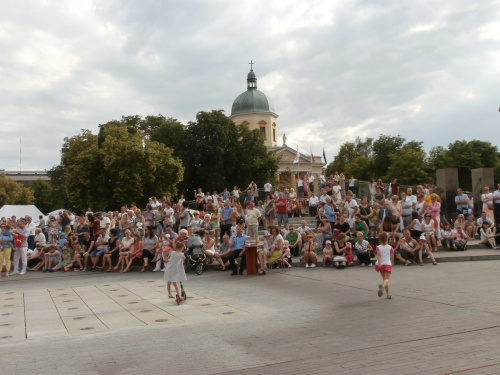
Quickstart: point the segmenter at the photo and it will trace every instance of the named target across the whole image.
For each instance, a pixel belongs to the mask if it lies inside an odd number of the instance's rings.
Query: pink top
[[[436,201],[437,202],[432,202],[428,204],[426,211],[432,215],[434,217],[438,216],[440,213],[440,211],[441,203]]]
[[[289,258],[290,256],[290,249],[291,248],[288,247],[284,248],[283,257],[285,257]]]
[[[385,244],[387,245],[380,245],[376,247],[376,251],[380,253],[381,257],[381,263],[380,265],[388,265],[392,266],[391,258],[391,254],[394,253],[394,249],[389,245]],[[379,265],[377,259],[375,265]]]

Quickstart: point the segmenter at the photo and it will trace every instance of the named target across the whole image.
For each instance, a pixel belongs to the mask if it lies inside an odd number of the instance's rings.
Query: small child
[[[66,272],[67,271],[72,267],[71,257],[70,253],[67,248],[62,248],[61,250],[61,254],[59,262],[52,268],[45,269],[49,272],[54,272],[59,270],[62,269]]]
[[[65,245],[65,241],[67,246],[67,238],[65,233],[63,232],[61,232],[60,235],[60,237],[58,241],[58,245],[61,247],[63,247]]]
[[[351,242],[347,242],[347,247],[345,251],[345,256],[347,261],[347,265],[349,266],[353,266],[353,262],[354,258],[352,252],[352,246]]]
[[[443,230],[441,231],[441,235],[442,237],[441,242],[442,246],[446,248],[448,250],[452,250],[456,251],[457,247],[454,240],[455,237],[452,231],[451,226],[449,222],[445,222],[443,226]]]
[[[323,249],[323,267],[326,267],[327,262],[330,262],[332,268],[333,266],[334,268],[333,257],[333,253],[332,242],[329,240],[328,239],[325,243],[325,247]]]
[[[262,248],[259,248],[257,253],[260,269],[258,272],[259,275],[262,275],[266,273],[266,266],[267,258],[268,258],[270,254],[270,250],[273,241],[270,232],[266,230],[264,233],[264,242]]]
[[[291,259],[291,254],[290,252],[289,241],[285,239],[283,247],[283,251],[282,260],[288,268],[290,268],[292,267],[290,263]]]
[[[232,237],[236,236],[237,223],[236,219],[232,219],[231,221],[232,225],[230,229],[231,234],[230,237],[230,238],[234,238]]]
[[[392,298],[392,296],[389,292],[389,282],[390,276],[392,272],[392,267],[394,263],[394,250],[391,246],[387,244],[388,240],[387,232],[383,232],[378,236],[379,244],[376,248],[376,254],[377,260],[375,264],[375,271],[380,273],[383,279],[383,283],[379,285],[378,292],[378,296],[382,297],[383,293],[383,289],[385,289],[388,300]]]
[[[164,278],[167,282],[167,290],[169,298],[174,298],[171,293],[171,285],[173,282],[176,293],[176,300],[179,305],[181,301],[180,295],[181,295],[178,283],[187,280],[185,273],[183,262],[186,258],[183,252],[185,247],[183,242],[179,241],[175,245],[174,251],[171,251],[165,261],[166,265],[165,273],[164,274]]]

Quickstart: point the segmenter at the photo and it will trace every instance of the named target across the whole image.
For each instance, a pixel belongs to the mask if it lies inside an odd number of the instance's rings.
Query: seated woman
[[[330,262],[332,268],[333,266],[334,268],[333,257],[333,250],[332,243],[330,240],[326,240],[325,243],[322,253],[323,253],[323,267],[326,267],[327,263]]]
[[[149,261],[153,259],[157,248],[159,244],[158,238],[154,233],[154,229],[151,227],[146,227],[144,235],[142,239],[143,247],[142,254],[143,262],[143,267],[140,272],[145,272],[148,265]]]
[[[422,235],[422,228],[420,218],[418,212],[414,211],[413,211],[411,215],[412,220],[409,225],[404,228],[410,230],[411,236],[412,238],[417,239]]]
[[[302,204],[299,199],[296,199],[292,201],[292,205],[291,210],[292,217],[302,217]]]
[[[364,241],[367,237],[369,230],[367,223],[361,218],[361,214],[357,213],[359,214],[355,214],[355,220],[352,226],[351,231],[353,233],[362,232],[363,234],[363,239]],[[357,236],[354,236],[354,242],[357,242]]]
[[[104,270],[107,262],[109,265],[107,272],[113,272],[112,261],[118,259],[119,253],[120,241],[117,236],[117,232],[116,228],[112,228],[109,232],[110,237],[108,241],[108,247],[103,256],[103,261],[102,266],[100,270]]]
[[[438,265],[437,261],[432,253],[433,252],[427,251],[427,247],[428,245],[426,236],[423,234],[418,241],[420,246],[419,256],[421,256],[420,262],[422,266],[423,265],[422,260],[428,257],[430,257],[433,263],[433,265]]]
[[[373,251],[373,249],[369,243],[368,241],[363,239],[363,232],[357,232],[356,235],[357,240],[354,245],[354,246],[356,253],[357,258],[361,265],[362,266],[369,265],[367,266],[372,266],[371,258],[369,252],[369,251]]]
[[[438,251],[437,246],[437,242],[435,232],[434,233],[435,225],[434,221],[432,218],[431,214],[427,213],[426,213],[424,217],[424,221],[420,222],[424,233],[427,239],[428,247],[431,252],[433,247],[435,252],[437,252]]]
[[[305,242],[303,249],[304,253],[304,257],[305,267],[308,268],[312,268],[316,267],[317,259],[316,251],[318,246],[316,242],[314,241],[315,237],[313,232],[312,231],[307,233],[307,242]]]
[[[346,251],[348,247],[348,245],[346,242],[346,237],[345,233],[340,233],[337,239],[334,243],[334,251],[333,255],[334,265],[339,269],[344,269],[347,263],[346,255]]]
[[[483,240],[485,240],[491,245],[492,249],[497,249],[500,247],[497,247],[495,238],[500,234],[496,234],[493,230],[492,232],[491,226],[489,222],[484,222],[482,227],[480,231],[482,241]]]
[[[337,239],[340,233],[344,233],[346,236],[346,240],[350,240],[349,236],[351,229],[351,228],[346,220],[345,215],[341,213],[338,217],[338,219],[333,226],[334,234],[334,238]]]
[[[441,235],[442,237],[441,242],[442,246],[446,248],[448,250],[452,250],[456,251],[457,247],[455,243],[455,237],[450,224],[449,222],[445,222],[443,226],[443,230],[441,231]]]
[[[119,259],[116,266],[115,265],[114,270],[117,270],[120,266],[120,274],[125,269],[126,265],[126,260],[128,256],[129,253],[133,251],[134,238],[131,235],[131,231],[128,229],[125,230],[125,235],[121,241],[120,242]]]
[[[212,263],[214,258],[217,260],[220,266],[221,267],[217,269],[224,271],[225,269],[224,262],[223,262],[220,254],[215,248],[215,241],[212,237],[211,233],[207,230],[203,239],[203,246],[202,251],[207,257],[207,263],[210,264]]]
[[[123,271],[123,273],[129,272],[131,266],[134,259],[139,259],[142,257],[143,245],[142,239],[142,235],[140,232],[136,232],[133,237],[134,241],[132,250],[128,252],[126,259],[127,264],[126,267]]]
[[[475,221],[475,219],[472,213],[469,213],[465,226],[465,231],[468,237],[473,239],[477,232],[477,225]]]
[[[270,228],[270,232],[272,237],[272,244],[269,250],[270,254],[267,260],[268,267],[272,267],[282,255],[283,251],[283,244],[284,240],[278,228],[279,227],[274,226]]]
[[[318,243],[318,247],[320,251],[323,247],[324,247],[327,240],[332,240],[333,238],[332,234],[332,230],[330,222],[327,220],[326,216],[322,216],[319,224],[317,228],[316,242]],[[305,232],[304,235],[303,240],[304,244],[307,240],[307,233],[309,232]]]

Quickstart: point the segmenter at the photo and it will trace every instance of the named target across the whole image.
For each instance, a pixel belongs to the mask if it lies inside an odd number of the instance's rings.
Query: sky
[[[0,169],[15,170],[22,170],[45,170],[59,164],[63,138],[77,135],[83,129],[98,130],[98,125],[129,115],[162,115],[175,118],[184,123],[195,120],[196,112],[222,108],[229,116],[233,100],[246,89],[246,76],[253,60],[259,88],[271,98],[279,117],[277,122],[279,142],[285,132],[288,145],[308,154],[321,155],[324,147],[328,162],[332,161],[341,144],[359,137],[377,137],[381,134],[400,135],[408,140],[422,141],[426,150],[458,140],[480,139],[498,145],[500,141],[500,0],[391,1],[199,0],[190,1],[72,0],[15,0],[0,3]]]

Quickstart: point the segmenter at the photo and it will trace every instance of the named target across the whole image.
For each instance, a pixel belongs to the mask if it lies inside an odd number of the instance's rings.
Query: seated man
[[[289,245],[290,251],[293,256],[298,256],[300,253],[302,246],[302,238],[299,231],[295,230],[295,226],[291,224],[290,224],[288,229],[290,229],[288,233],[285,237],[286,240],[289,241]]]

